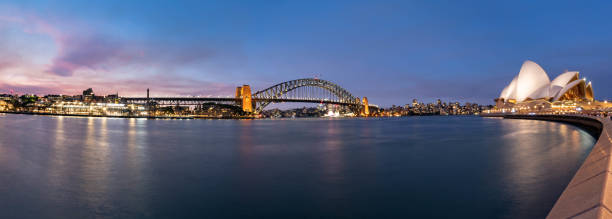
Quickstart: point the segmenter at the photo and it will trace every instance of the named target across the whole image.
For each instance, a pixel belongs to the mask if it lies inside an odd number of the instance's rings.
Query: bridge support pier
[[[367,117],[370,114],[368,101],[367,97],[363,97],[363,99],[362,103],[364,106],[363,111],[363,115]]]
[[[253,113],[253,106],[252,95],[251,90],[249,85],[243,85],[241,88],[242,106],[243,111],[249,113]]]
[[[242,99],[241,101],[242,95],[242,87],[240,86],[238,87],[236,87],[236,95],[235,93],[236,103],[239,106],[243,105],[242,104]]]

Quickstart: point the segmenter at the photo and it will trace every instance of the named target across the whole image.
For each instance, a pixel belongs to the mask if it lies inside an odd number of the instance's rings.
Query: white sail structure
[[[542,88],[549,86],[550,80],[548,76],[544,70],[540,66],[534,62],[528,60],[524,62],[518,75],[518,79],[516,83],[517,89],[515,90],[516,94],[516,100],[519,102],[523,101],[527,99],[537,99],[548,95],[548,90]]]
[[[587,84],[585,79],[579,79],[579,72],[574,71],[570,72],[566,72],[561,74],[551,81],[545,71],[535,62],[527,60],[523,64],[518,75],[514,77],[510,84],[503,89],[498,99],[504,102],[510,102],[517,103],[532,100],[546,100],[551,101],[574,100],[593,100],[593,92],[591,82]]]

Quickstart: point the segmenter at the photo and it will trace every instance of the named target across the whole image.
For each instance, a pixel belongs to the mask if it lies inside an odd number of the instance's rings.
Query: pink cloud
[[[144,96],[148,88],[154,96],[194,96],[201,95],[224,96],[230,96],[234,94],[232,92],[235,87],[228,84],[191,80],[184,78],[170,78],[166,76],[156,76],[139,79],[130,79],[115,81],[110,81],[102,79],[87,80],[82,83],[73,83],[67,82],[34,86],[30,85],[24,85],[0,84],[0,93],[8,93],[12,90],[19,94],[36,94],[40,95],[51,94],[79,94],[83,90],[90,87],[93,88],[96,93],[101,95],[118,93],[122,96]]]
[[[57,40],[60,48],[58,56],[54,58],[53,63],[49,67],[48,72],[60,76],[72,76],[74,72],[80,69],[99,70],[111,73],[113,69],[128,66],[145,66],[152,67],[165,72],[174,70],[178,67],[182,67],[204,63],[213,57],[215,53],[212,49],[201,46],[191,46],[187,47],[183,46],[142,42],[135,42],[117,39],[110,36],[98,34],[99,35],[65,35]]]
[[[0,71],[4,69],[10,68],[11,67],[17,65],[18,61],[15,60],[11,60],[4,59],[0,60]]]
[[[160,42],[134,42],[100,33],[83,26],[66,21],[62,21],[60,26],[52,22],[30,14],[16,17],[0,15],[0,22],[17,24],[22,27],[24,33],[47,35],[55,45],[57,53],[44,64],[37,66],[27,61],[30,57],[24,56],[23,60],[8,51],[0,51],[0,92],[8,92],[12,90],[21,93],[28,93],[45,94],[49,93],[78,94],[84,89],[91,87],[99,94],[107,94],[119,92],[121,95],[142,96],[148,87],[157,95],[208,95],[221,96],[233,95],[234,84],[218,83],[194,79],[177,74],[184,68],[198,69],[199,65],[213,59],[215,55],[215,50],[201,45],[183,45]],[[3,43],[0,37],[0,46]],[[6,25],[0,25],[0,29]],[[10,59],[4,57],[14,57]]]
[[[0,84],[0,93],[5,93],[26,94],[37,94],[42,95],[52,93],[61,93],[61,90],[56,88],[43,86],[39,86],[19,85],[14,85]]]
[[[75,36],[66,36],[59,41],[60,47],[60,52],[53,62],[48,71],[51,73],[61,76],[70,76],[77,70],[83,68],[93,69],[95,70],[100,68],[104,64],[116,59],[125,58],[126,55],[122,44],[108,39],[109,38],[98,36],[89,37]]]

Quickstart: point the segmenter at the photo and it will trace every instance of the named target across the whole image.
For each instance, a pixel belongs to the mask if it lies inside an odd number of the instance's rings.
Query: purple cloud
[[[75,70],[82,68],[99,69],[102,65],[110,62],[115,59],[119,59],[129,57],[124,50],[124,46],[121,42],[114,40],[109,37],[99,36],[88,36],[84,37],[80,36],[70,36],[64,38],[59,41],[60,45],[60,54],[54,59],[52,64],[48,71],[56,75],[63,76],[71,76]]]
[[[60,93],[61,89],[60,89],[53,87],[42,86],[20,85],[16,85],[0,84],[0,93],[5,93],[26,94],[37,94],[41,95],[51,93]]]
[[[163,70],[173,69],[177,66],[196,65],[204,62],[212,58],[214,54],[214,50],[203,46],[193,46],[187,47],[179,45],[158,43],[135,42],[123,41],[109,36],[97,35],[91,36],[69,36],[63,37],[58,41],[60,45],[60,54],[53,60],[53,64],[49,67],[48,72],[60,76],[72,76],[74,72],[79,69],[105,70],[112,70],[113,68],[131,65],[140,65],[154,67]]]
[[[173,41],[157,40],[159,41],[131,40],[102,33],[84,26],[64,21],[59,25],[51,20],[41,19],[36,16],[14,17],[0,17],[0,21],[5,21],[16,24],[26,34],[38,34],[48,36],[52,41],[57,49],[56,55],[45,62],[31,63],[30,54],[26,54],[25,60],[10,51],[0,51],[0,73],[6,72],[4,79],[0,84],[0,92],[7,92],[13,90],[19,93],[33,93],[40,94],[53,93],[76,94],[88,87],[93,87],[99,95],[119,92],[123,95],[143,95],[147,87],[157,94],[162,95],[233,95],[234,84],[210,82],[196,75],[187,76],[197,69],[208,69],[207,62],[216,62],[227,53],[218,53],[218,47],[211,47],[203,42],[196,45]],[[0,45],[8,42],[0,40]],[[14,67],[16,71],[9,69]],[[182,71],[188,71],[184,75]]]

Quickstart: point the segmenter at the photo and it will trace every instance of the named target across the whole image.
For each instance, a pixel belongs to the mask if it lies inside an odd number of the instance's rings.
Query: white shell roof
[[[579,72],[575,71],[571,71],[573,72],[567,72],[563,73],[555,78],[551,83],[551,86],[558,86],[563,87],[569,83],[571,79],[575,76],[578,77]]]
[[[539,93],[535,92],[543,88],[542,87],[550,85],[550,80],[548,76],[544,70],[540,66],[534,62],[528,60],[524,62],[519,73],[518,78],[516,84],[516,100],[520,102],[528,98],[535,99],[541,98],[548,97],[548,91],[546,88]],[[538,96],[540,95],[546,95],[544,96]]]
[[[511,99],[515,99],[516,94],[515,89],[516,91],[516,83],[518,76],[515,76],[509,85],[505,87],[502,91],[500,95],[500,98],[502,98],[506,100]]]
[[[527,60],[523,64],[518,75],[514,77],[510,84],[503,89],[499,97],[505,100],[515,99],[518,103],[528,99],[532,99],[534,100],[543,98],[546,99],[553,97],[556,102],[563,94],[573,87],[580,83],[584,83],[586,81],[582,79],[572,81],[572,79],[577,78],[579,73],[575,71],[562,73],[558,76],[552,81],[551,81],[546,73],[539,65],[534,62]]]
[[[574,71],[575,72],[567,72],[560,75],[555,78],[551,83],[549,92],[551,96],[556,96],[564,87],[570,83],[572,78],[576,77],[577,79],[579,73]]]
[[[535,99],[544,98],[549,98],[550,96],[549,92],[550,88],[551,87],[547,84],[542,86],[529,95],[528,98],[535,100]]]
[[[553,100],[554,101],[560,100],[558,99],[565,94],[568,90],[581,83],[585,84],[585,80],[581,79],[579,79],[571,82],[565,86],[564,87],[561,91],[556,94]]]

